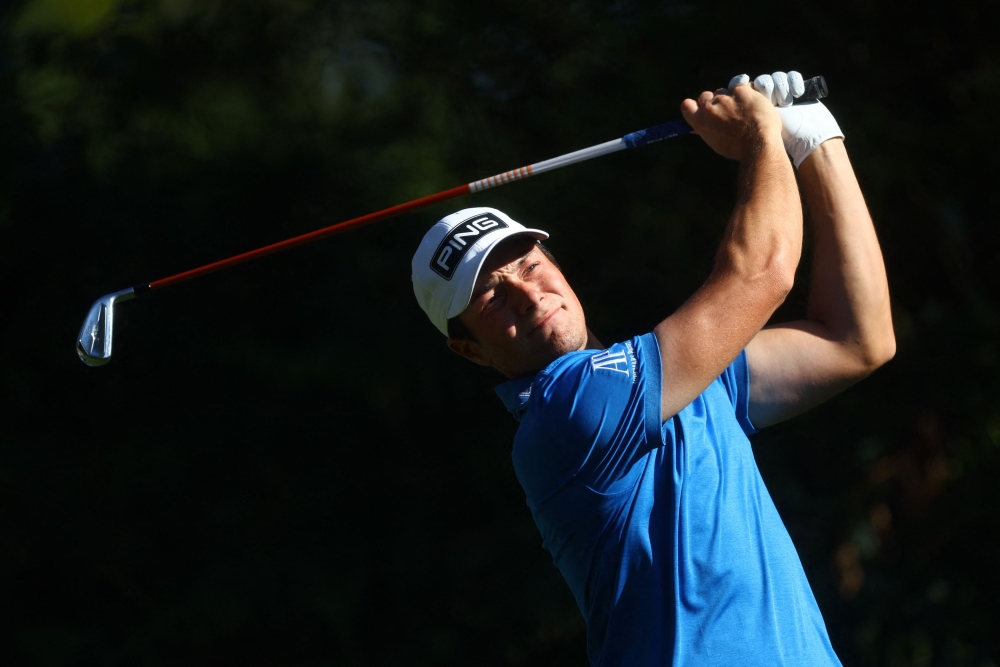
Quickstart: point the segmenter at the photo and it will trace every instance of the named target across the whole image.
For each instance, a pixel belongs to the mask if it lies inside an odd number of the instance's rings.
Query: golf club
[[[488,189],[628,148],[634,148],[692,132],[691,126],[682,119],[672,121],[627,134],[623,137],[489,177],[365,215],[155,281],[139,285],[103,296],[92,305],[82,325],[76,344],[77,353],[82,361],[89,366],[101,366],[110,361],[112,352],[114,311],[115,304],[235,265],[407,212],[413,211],[439,202]],[[804,81],[805,89],[797,101],[815,101],[827,96],[828,90],[824,77],[818,76]]]

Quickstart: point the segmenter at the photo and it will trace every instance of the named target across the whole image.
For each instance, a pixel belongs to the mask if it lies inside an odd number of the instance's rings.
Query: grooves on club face
[[[116,303],[130,300],[135,297],[134,288],[124,290],[106,295],[95,302],[90,309],[81,328],[76,345],[78,355],[83,362],[89,366],[101,366],[110,361],[112,351],[114,307]]]

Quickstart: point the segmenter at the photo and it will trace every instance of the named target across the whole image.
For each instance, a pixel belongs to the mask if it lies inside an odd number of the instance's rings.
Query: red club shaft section
[[[443,201],[470,193],[470,186],[467,184],[368,214],[238,255],[149,283],[148,289],[155,290],[163,288],[238,264],[313,241],[374,222],[415,210]]]

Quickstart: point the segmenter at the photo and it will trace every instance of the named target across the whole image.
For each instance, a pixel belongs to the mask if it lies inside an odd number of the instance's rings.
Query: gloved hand
[[[792,158],[797,169],[814,149],[826,140],[844,135],[829,110],[819,100],[794,104],[794,98],[800,96],[804,91],[804,83],[800,73],[793,71],[788,73],[778,72],[758,76],[753,83],[753,87],[773,103],[782,119],[782,137],[785,148]],[[745,73],[731,79],[729,86],[730,90],[735,86],[749,83],[749,78]]]

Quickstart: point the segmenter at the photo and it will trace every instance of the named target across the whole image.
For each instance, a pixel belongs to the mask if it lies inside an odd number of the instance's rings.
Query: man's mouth
[[[540,329],[544,325],[556,315],[560,309],[558,308],[553,308],[550,312],[545,315],[532,327],[528,334],[530,336]]]

